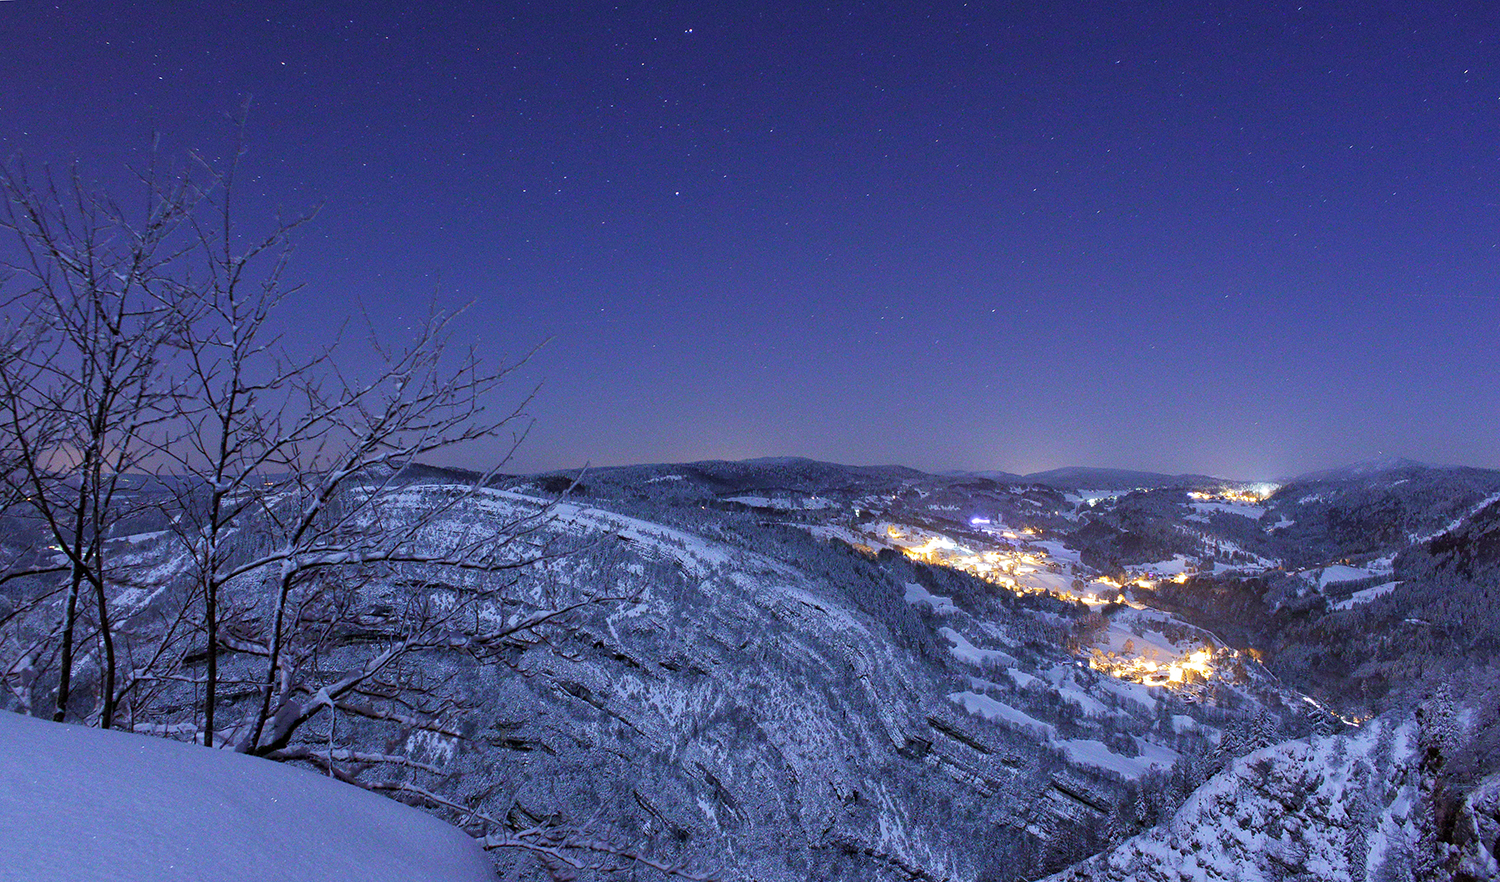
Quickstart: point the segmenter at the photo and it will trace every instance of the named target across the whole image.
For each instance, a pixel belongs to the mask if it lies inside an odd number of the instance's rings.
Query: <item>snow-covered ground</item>
[[[1334,604],[1334,610],[1349,610],[1356,606],[1370,601],[1390,592],[1400,585],[1401,581],[1392,581],[1357,591],[1347,599]]]
[[[982,665],[988,662],[995,662],[1007,666],[1013,666],[1019,663],[1014,657],[1002,651],[980,648],[975,646],[962,634],[950,627],[943,627],[938,630],[940,635],[953,644],[951,651],[956,658],[969,664]]]
[[[873,536],[853,530],[848,527],[836,524],[799,524],[793,525],[799,528],[807,530],[810,534],[821,540],[827,540],[834,539],[855,547],[865,546],[877,551],[892,547]]]
[[[1213,513],[1217,512],[1241,516],[1254,520],[1260,519],[1267,510],[1262,506],[1241,502],[1191,502],[1190,507],[1197,513],[1198,517],[1189,516],[1189,519],[1204,520]]]
[[[1170,768],[1179,756],[1176,752],[1149,741],[1137,737],[1136,741],[1140,752],[1137,757],[1128,757],[1112,751],[1101,741],[1090,739],[1074,739],[1058,741],[1057,745],[1064,751],[1072,762],[1108,770],[1130,779],[1137,778],[1149,771]]]
[[[1370,561],[1362,566],[1354,566],[1342,564],[1336,564],[1324,567],[1318,578],[1318,587],[1323,588],[1336,583],[1366,579],[1389,575],[1393,572],[1394,554]]]
[[[1147,659],[1166,662],[1174,660],[1198,648],[1202,640],[1173,641],[1157,630],[1172,619],[1153,611],[1128,609],[1122,610],[1109,620],[1108,627],[1092,645],[1108,652],[1114,652],[1126,657],[1138,656]]]
[[[963,707],[967,711],[993,721],[1001,721],[1023,729],[1030,729],[1051,739],[1056,737],[1056,728],[1050,724],[1036,719],[1025,712],[997,700],[988,695],[967,691],[950,694],[949,699]]]
[[[802,498],[768,497],[757,495],[742,495],[723,498],[724,502],[732,502],[754,507],[788,511],[819,510],[836,506],[833,501],[815,496]]]
[[[173,882],[356,880],[360,882],[484,882],[495,879],[491,863],[474,840],[439,820],[407,806],[319,775],[260,759],[148,737],[59,724],[0,711],[0,878],[60,882]]]
[[[1081,553],[1077,550],[1066,547],[1062,542],[1053,540],[1031,541],[1030,545],[1041,548],[1046,551],[1048,557],[1052,560],[1063,564],[1076,565],[1081,563]]]
[[[929,592],[922,586],[916,583],[905,583],[905,601],[914,604],[927,604],[938,614],[956,612],[957,608],[950,598],[934,595]]]
[[[1060,595],[1071,591],[1073,576],[1067,572],[1055,572],[1030,566],[1016,567],[1014,576],[1015,583],[1024,590],[1043,592]]]
[[[1170,559],[1136,565],[1132,568],[1141,572],[1151,573],[1165,577],[1187,573],[1192,565],[1192,560],[1180,554],[1174,556]]]

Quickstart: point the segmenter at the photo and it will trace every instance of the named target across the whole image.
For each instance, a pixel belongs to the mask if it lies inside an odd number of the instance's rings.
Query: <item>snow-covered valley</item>
[[[1032,880],[1098,854],[1066,878],[1164,878],[1194,855],[1202,878],[1297,877],[1373,880],[1445,834],[1416,809],[1447,781],[1458,818],[1495,763],[1483,741],[1486,713],[1457,702],[1445,779],[1417,748],[1433,727],[1411,717],[1433,683],[1396,663],[1414,645],[1434,673],[1463,667],[1438,644],[1392,644],[1357,671],[1346,663],[1375,615],[1441,623],[1459,612],[1428,597],[1454,559],[1483,574],[1497,475],[1429,475],[1430,496],[1404,495],[1390,528],[1349,520],[1369,507],[1360,494],[1419,491],[1409,477],[1253,488],[1236,484],[1076,489],[1038,483],[780,460],[603,469],[577,476],[504,479],[476,489],[443,472],[391,483],[366,525],[412,537],[383,560],[322,552],[317,571],[348,575],[308,581],[273,713],[260,754],[390,795],[442,817],[485,847],[504,878],[642,876],[721,879]],[[144,664],[121,710],[126,727],[187,741],[202,740],[202,649],[163,630],[192,599],[169,530],[142,517],[111,541],[128,572],[112,601],[124,647],[180,647],[171,672]],[[231,584],[236,610],[221,641],[220,744],[251,744],[268,644],[263,573]],[[6,704],[19,711],[47,708],[48,599],[28,605],[18,578],[4,636]],[[1479,833],[1452,845],[1446,866],[1483,864]],[[1243,832],[1299,812],[1288,841]],[[80,694],[98,696],[93,655],[76,665]],[[1356,794],[1369,811],[1354,818],[1330,810]],[[495,525],[506,525],[504,546],[487,544]],[[1474,696],[1492,682],[1470,670]]]

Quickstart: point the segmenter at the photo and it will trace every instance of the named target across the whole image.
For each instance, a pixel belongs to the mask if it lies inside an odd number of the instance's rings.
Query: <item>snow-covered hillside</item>
[[[1463,765],[1458,731],[1472,728],[1473,721],[1439,720],[1430,703],[1402,722],[1396,714],[1348,735],[1310,737],[1260,749],[1243,757],[1195,791],[1171,820],[1046,880],[1050,882],[1209,882],[1213,880],[1316,880],[1323,882],[1436,882],[1443,880],[1491,882],[1500,878],[1500,775],[1490,775],[1461,796],[1452,789],[1464,773],[1454,774],[1453,762]]]
[[[311,880],[359,880],[363,882],[483,882],[495,878],[488,859],[472,838],[429,815],[351,786],[273,762],[142,736],[41,721],[0,711],[0,879],[60,882],[243,882],[307,882]]]
[[[1409,878],[1420,833],[1421,781],[1414,759],[1414,734],[1409,727],[1397,730],[1377,722],[1354,736],[1315,737],[1266,748],[1247,755],[1196,791],[1170,822],[1131,839],[1108,852],[1050,878],[1049,882],[1187,882],[1198,880],[1318,879],[1324,882]]]

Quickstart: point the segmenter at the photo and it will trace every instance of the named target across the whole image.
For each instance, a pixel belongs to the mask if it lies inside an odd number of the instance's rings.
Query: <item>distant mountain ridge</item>
[[[1280,483],[1303,482],[1364,478],[1398,472],[1417,472],[1435,470],[1453,470],[1467,467],[1431,464],[1404,457],[1386,457],[1351,463],[1346,465],[1304,473],[1283,479]]]
[[[1184,487],[1210,486],[1241,482],[1199,474],[1186,474],[1172,475],[1161,473],[1123,469],[1072,466],[1032,473],[1023,477],[1027,481],[1065,489],[1158,489]]]
[[[1196,473],[1168,473],[1116,467],[1071,465],[1023,474],[995,469],[944,469],[930,472],[900,464],[851,465],[797,456],[775,456],[732,460],[704,460],[679,463],[652,463],[551,470],[539,474],[573,475],[580,474],[619,474],[632,471],[654,474],[690,470],[730,479],[769,472],[806,478],[821,475],[849,475],[891,478],[938,477],[988,480],[1011,484],[1040,484],[1060,489],[1158,489],[1251,484],[1263,479],[1243,476],[1227,477]],[[1428,463],[1404,457],[1386,457],[1274,478],[1274,483],[1282,484],[1375,477],[1395,473],[1416,473],[1434,471],[1496,471],[1485,467]]]

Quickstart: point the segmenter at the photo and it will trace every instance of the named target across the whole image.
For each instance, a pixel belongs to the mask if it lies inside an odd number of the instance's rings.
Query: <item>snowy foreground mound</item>
[[[478,882],[495,878],[488,859],[473,840],[433,817],[370,793],[304,771],[257,759],[141,736],[52,723],[0,711],[0,877],[60,882],[114,880],[258,880],[359,880],[363,882]]]

